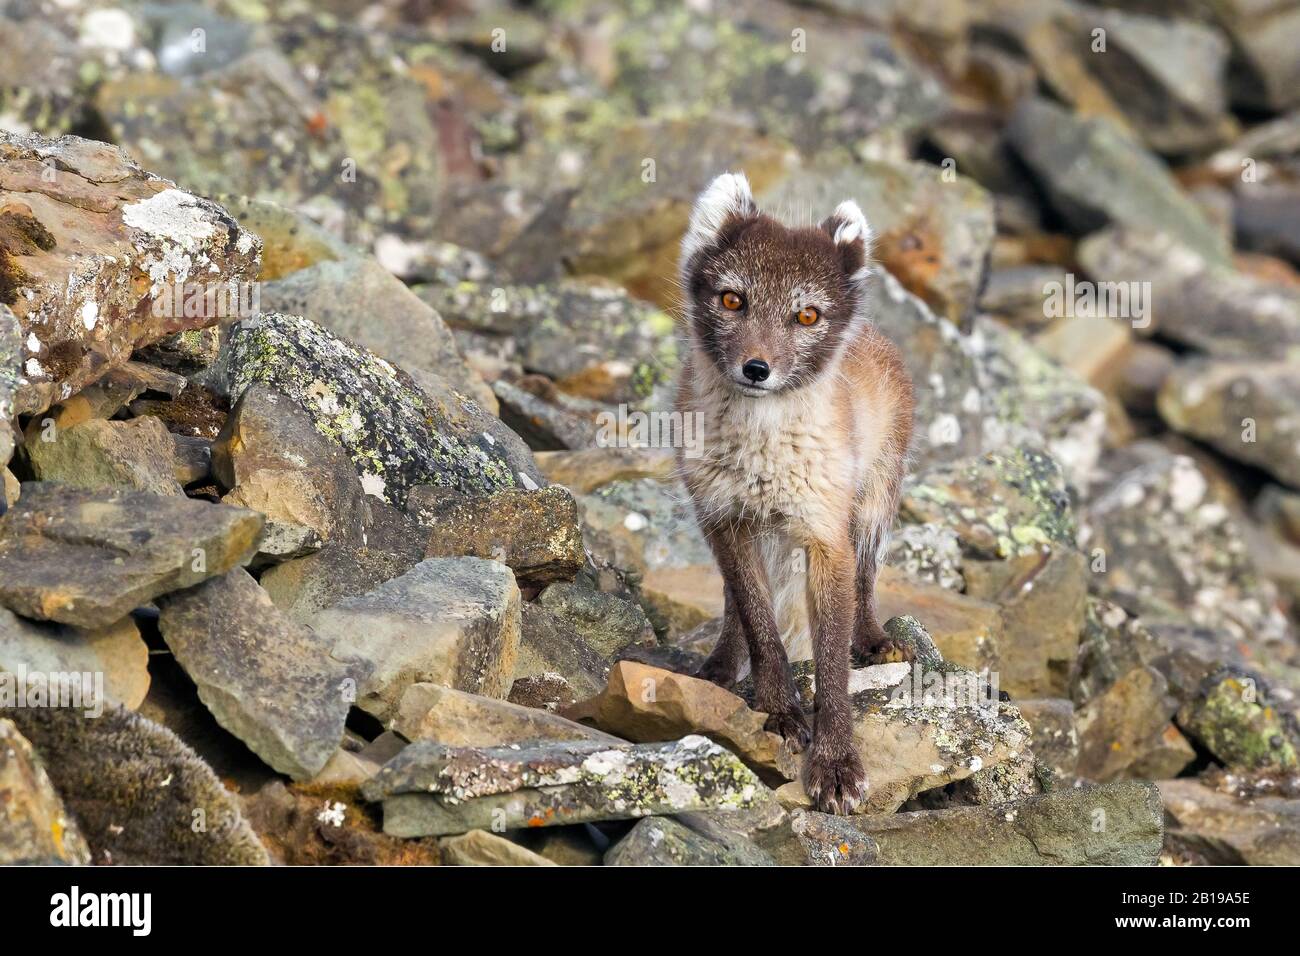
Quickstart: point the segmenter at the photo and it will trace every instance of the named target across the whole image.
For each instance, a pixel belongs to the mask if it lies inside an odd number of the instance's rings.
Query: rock
[[[556,379],[560,389],[604,402],[641,402],[674,372],[677,364],[673,319],[659,308],[636,300],[613,283],[584,279],[566,279],[557,283],[532,286],[495,283],[491,280],[483,282],[462,281],[449,286],[429,285],[416,289],[421,299],[436,309],[453,329],[466,331],[488,339],[512,343],[511,358],[528,370]]]
[[[353,671],[329,655],[330,642],[323,636],[279,614],[264,590],[241,568],[224,576],[162,599],[159,625],[168,647],[198,687],[199,696],[221,725],[240,739],[269,766],[296,779],[308,779],[320,771],[340,744],[354,682]]]
[[[498,379],[491,385],[499,403],[502,420],[526,441],[529,448],[542,451],[596,447],[599,443],[600,429],[596,418],[609,411],[604,406],[589,400],[561,393],[550,380],[539,376],[525,376],[514,382]]]
[[[15,445],[15,435],[10,423],[16,412],[15,398],[21,377],[22,359],[21,331],[16,317],[6,304],[0,303],[0,470],[10,461]]]
[[[729,845],[707,837],[683,825],[670,817],[649,817],[638,822],[629,834],[612,847],[604,856],[605,866],[759,866],[776,864],[769,855],[759,848],[740,840],[732,840]]]
[[[638,605],[611,594],[588,589],[577,583],[560,582],[549,586],[541,594],[538,600],[542,607],[571,625],[596,652],[610,658],[631,644],[654,644],[654,633],[644,612]]]
[[[1227,111],[1228,43],[1218,29],[1188,20],[1137,15],[1122,10],[1089,10],[1085,15],[1091,26],[1105,30],[1106,50],[1086,57],[1087,65],[1149,147],[1163,154],[1187,154],[1219,146],[1236,131]]]
[[[3,712],[47,759],[45,764],[52,782],[75,817],[98,865],[267,865],[267,851],[247,823],[238,801],[190,747],[169,730],[131,711],[113,707],[94,720],[66,708],[16,708]]]
[[[1198,754],[1192,745],[1174,724],[1170,722],[1158,737],[1146,744],[1144,753],[1123,772],[1122,777],[1140,780],[1164,780],[1178,776],[1197,760]]]
[[[394,715],[406,689],[415,683],[435,683],[488,697],[503,698],[509,692],[520,635],[520,594],[509,569],[499,563],[475,558],[433,558],[421,562],[409,571],[360,596],[346,599],[310,617],[311,628],[336,659],[358,662],[363,671],[357,687],[356,705],[386,723]]]
[[[39,432],[26,446],[36,480],[60,482],[77,487],[92,489],[127,487],[159,495],[183,496],[184,492],[175,475],[175,445],[164,424],[157,417],[143,417],[122,421],[90,420],[66,429],[53,429],[49,442]]]
[[[992,196],[972,180],[924,162],[894,163],[870,161],[849,166],[827,163],[802,170],[757,197],[761,208],[800,210],[831,210],[847,196],[857,200],[877,238],[872,254],[902,286],[925,301],[936,314],[962,329],[968,329],[976,298],[984,282],[986,267],[995,232]]]
[[[1225,502],[1192,458],[1162,451],[1150,460],[1119,472],[1092,497],[1088,512],[1091,535],[1085,544],[1092,557],[1090,565],[1102,569],[1093,575],[1093,590],[1141,617],[1149,628],[1158,625],[1209,628],[1224,635],[1215,638],[1210,661],[1237,645],[1246,648],[1254,665],[1268,670],[1284,664],[1293,654],[1285,622],[1275,607],[1275,589],[1260,576],[1245,542]]]
[[[0,498],[3,502],[6,510],[12,507],[17,502],[20,495],[20,483],[7,468],[0,470]]]
[[[1073,704],[1068,700],[1047,698],[1043,699],[1021,699],[1016,701],[1016,706],[1032,732],[1032,750],[1038,763],[1050,769],[1058,777],[1064,780],[1074,780],[1079,758],[1079,737],[1075,727],[1075,714]]]
[[[1115,778],[1156,749],[1165,745],[1164,734],[1177,703],[1168,693],[1167,681],[1160,672],[1150,667],[1141,667],[1128,672],[1078,710],[1075,720],[1079,743],[1078,775],[1093,781],[1105,782]]]
[[[585,698],[603,689],[609,668],[604,656],[584,639],[570,620],[535,603],[525,602],[522,606],[522,635],[514,671],[515,683],[531,677],[541,679],[552,675],[564,681],[569,690]]]
[[[454,747],[491,747],[541,740],[600,740],[609,743],[621,743],[618,738],[549,712],[476,695],[429,683],[417,683],[409,686],[403,694],[390,723],[392,729],[411,741],[426,740]]]
[[[1183,195],[1163,165],[1104,117],[1081,118],[1043,99],[1024,100],[1012,116],[1006,131],[1010,142],[1044,188],[1054,208],[1076,232],[1087,233],[1113,222],[1175,234],[1210,263],[1227,264],[1226,243],[1189,199]]]
[[[407,509],[430,533],[426,557],[472,556],[497,560],[509,566],[522,586],[543,587],[556,581],[574,579],[586,560],[576,501],[568,490],[558,486],[535,490],[507,490],[480,496],[455,495],[433,486],[417,486],[407,499]]]
[[[1113,323],[1132,318],[1132,327],[1144,335],[1157,334],[1221,358],[1273,358],[1300,349],[1300,290],[1274,285],[1242,272],[1212,264],[1170,235],[1132,228],[1108,228],[1084,239],[1078,246],[1079,262],[1096,283],[1109,283],[1148,283],[1150,288],[1145,315],[1108,316]]]
[[[887,621],[897,615],[908,614],[922,622],[944,659],[972,670],[998,671],[1001,667],[999,649],[1003,628],[1001,614],[997,606],[918,579],[891,567],[883,567],[877,579],[876,596],[880,616]]]
[[[495,820],[508,829],[639,817],[701,809],[744,809],[751,805],[762,786],[734,755],[703,737],[691,736],[669,743],[613,746],[599,742],[543,744],[529,748],[449,748],[427,742],[412,743],[363,788],[367,800],[384,802],[384,831],[397,836],[443,835],[490,827]]]
[[[47,774],[39,756],[10,720],[0,718],[0,792],[6,796],[0,807],[0,863],[10,866],[64,864],[85,865],[91,862],[90,851],[75,821],[68,813]]]
[[[924,666],[919,663],[878,665],[852,670],[849,684],[854,724],[854,740],[867,777],[869,791],[859,813],[890,814],[915,795],[964,779],[985,769],[1009,762],[1030,760],[1030,731],[1014,707],[997,701],[997,692],[981,676],[950,664]],[[791,806],[811,806],[799,783],[781,789]]]
[[[1166,833],[1166,842],[1178,845],[1189,844],[1210,856],[1212,862],[1222,865],[1295,866],[1300,859],[1300,799],[1264,794],[1246,799],[1222,792],[1194,779],[1159,781],[1160,795],[1172,823]]]
[[[1132,334],[1128,326],[1110,317],[1077,314],[1059,321],[1047,330],[1034,338],[1033,343],[1047,356],[1095,387],[1110,392],[1130,356],[1133,343]]]
[[[259,382],[281,392],[309,413],[317,432],[346,449],[367,493],[399,507],[416,484],[433,484],[466,492],[487,492],[542,482],[519,439],[493,417],[449,388],[441,394],[427,395],[409,377],[376,355],[339,339],[305,319],[276,313],[267,313],[232,327],[226,378],[232,398],[238,398],[250,384]]]
[[[261,267],[258,277],[261,282],[270,282],[320,263],[360,257],[358,250],[308,216],[289,207],[270,200],[238,195],[221,195],[221,200],[234,217],[248,230],[259,237],[263,244]]]
[[[440,840],[444,864],[458,866],[554,866],[558,864],[511,841],[484,830],[473,830],[466,833]]]
[[[870,866],[878,860],[878,847],[875,841],[855,827],[851,819],[797,808],[789,811],[787,825],[770,834],[760,834],[757,841],[781,865],[840,866]]]
[[[26,700],[34,702],[38,689],[52,705],[71,707],[83,713],[98,715],[106,705],[120,704],[133,711],[143,703],[151,682],[148,667],[149,649],[129,616],[104,627],[85,630],[65,625],[27,621],[0,607],[0,690],[0,707],[25,691]]]
[[[666,480],[676,469],[675,454],[669,449],[626,447],[537,452],[534,456],[539,469],[551,483],[565,486],[575,494],[585,495],[605,485],[620,481],[631,481],[644,478]]]
[[[418,297],[375,260],[358,256],[341,260],[323,261],[263,285],[261,292],[262,309],[302,317],[412,373],[420,372],[439,376],[495,413],[496,407],[491,391],[464,361],[442,316]]]
[[[5,133],[0,136],[0,301],[16,313],[24,340],[23,377],[14,400],[18,414],[36,413],[65,398],[131,357],[131,350],[182,329],[214,324],[218,315],[165,315],[172,291],[188,284],[210,289],[253,280],[261,248],[256,237],[242,230],[219,205],[179,189],[169,182],[146,174],[115,147],[71,136],[51,141],[40,136]]]
[[[1251,188],[1241,187],[1236,198],[1233,214],[1234,233],[1241,248],[1285,259],[1293,264],[1300,263],[1300,229],[1295,225],[1300,217],[1300,190],[1293,184],[1283,188],[1255,185]]]
[[[569,719],[594,726],[625,739],[640,743],[679,738],[690,733],[700,734],[728,748],[767,783],[778,785],[799,776],[800,762],[780,736],[764,729],[767,715],[749,709],[745,701],[714,683],[623,659],[611,668],[608,687],[600,694],[561,711]]]
[[[160,596],[223,574],[251,558],[262,523],[259,515],[243,509],[135,491],[92,491],[48,483],[25,484],[19,504],[0,520],[0,603],[27,617],[92,629],[118,619]]]
[[[1209,443],[1231,458],[1261,467],[1288,484],[1300,484],[1300,378],[1292,361],[1194,361],[1178,365],[1164,383],[1158,398],[1159,413],[1172,428]]]
[[[1233,68],[1229,77],[1233,105],[1272,111],[1282,111],[1300,104],[1300,74],[1291,52],[1300,36],[1300,9],[1290,4],[1253,4],[1236,0],[1211,6],[1217,22],[1228,35],[1234,50]]]
[[[916,476],[904,491],[900,505],[900,521],[905,524],[936,525],[953,529],[963,553],[970,558],[987,560],[1034,554],[1047,545],[1073,546],[1076,526],[1061,467],[1048,453],[1026,445],[931,469]]]
[[[1298,765],[1297,753],[1300,749],[1300,728],[1293,714],[1278,706],[1275,694],[1268,685],[1239,670],[1225,669],[1205,678],[1193,699],[1184,702],[1178,711],[1177,723],[1216,758],[1232,769],[1294,772]]]
[[[1063,790],[997,806],[971,807],[850,818],[854,827],[879,843],[879,865],[1004,865],[1027,866],[1060,865],[1155,865],[1162,843],[1163,825],[1160,794],[1152,783],[1118,782],[1092,788]]]

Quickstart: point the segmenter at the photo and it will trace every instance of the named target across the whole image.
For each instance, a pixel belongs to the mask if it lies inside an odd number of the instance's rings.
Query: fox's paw
[[[864,801],[867,790],[867,780],[858,754],[851,746],[844,750],[819,750],[815,744],[807,759],[804,778],[804,788],[818,811],[840,815],[850,815]]]
[[[770,713],[764,726],[766,730],[776,733],[784,738],[791,752],[800,753],[806,748],[812,739],[812,735],[807,718],[798,708],[794,708]]]
[[[865,666],[886,663],[909,662],[914,659],[913,650],[906,644],[890,636],[878,626],[872,630],[855,635],[851,649],[852,659],[855,666]]]
[[[699,679],[711,682],[725,689],[729,689],[734,685],[739,667],[734,661],[710,657],[696,670],[693,676]]]

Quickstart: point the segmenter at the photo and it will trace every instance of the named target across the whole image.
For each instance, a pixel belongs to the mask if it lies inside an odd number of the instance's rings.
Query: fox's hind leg
[[[748,658],[747,642],[735,601],[728,585],[725,589],[725,605],[722,629],[718,642],[695,676],[712,682],[728,689],[735,683],[741,667]]]
[[[887,528],[879,523],[858,538],[856,582],[857,601],[852,648],[853,661],[859,666],[912,660],[913,655],[910,648],[890,637],[884,630],[880,622],[875,593],[876,580],[887,541]]]

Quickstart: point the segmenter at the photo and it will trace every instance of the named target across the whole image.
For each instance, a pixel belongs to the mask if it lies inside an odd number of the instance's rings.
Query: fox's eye
[[[730,291],[724,291],[720,297],[720,301],[723,307],[730,311],[738,311],[744,306],[744,299],[737,293]]]
[[[817,309],[812,307],[807,307],[800,310],[796,315],[796,319],[801,325],[808,326],[814,325],[819,319],[820,315]]]

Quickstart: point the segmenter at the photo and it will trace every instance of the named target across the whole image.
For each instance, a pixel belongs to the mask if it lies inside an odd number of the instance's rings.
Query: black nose
[[[770,367],[766,362],[760,359],[750,359],[743,364],[742,368],[742,372],[744,376],[753,382],[761,382],[766,380],[770,374]]]

